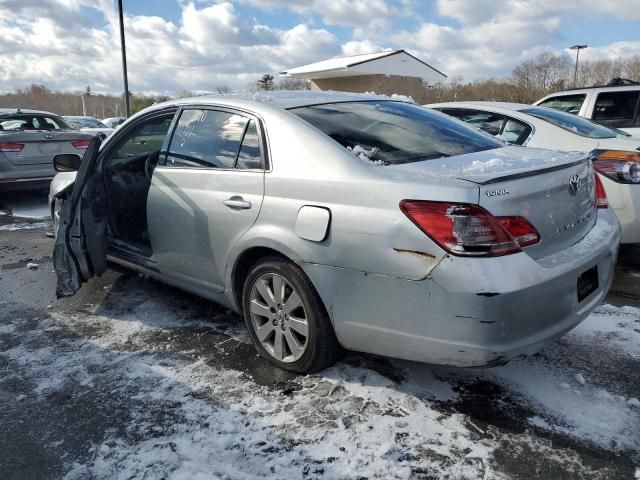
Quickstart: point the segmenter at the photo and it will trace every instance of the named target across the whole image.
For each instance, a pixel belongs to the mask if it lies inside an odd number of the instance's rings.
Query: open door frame
[[[102,180],[99,158],[101,139],[94,136],[84,155],[74,183],[55,196],[60,204],[60,219],[54,249],[53,260],[57,278],[56,294],[58,298],[74,295],[80,286],[94,276],[98,276],[106,270],[107,244],[107,210],[105,188]]]

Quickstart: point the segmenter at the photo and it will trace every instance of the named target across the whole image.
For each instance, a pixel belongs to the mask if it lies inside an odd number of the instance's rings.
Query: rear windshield
[[[440,113],[414,104],[390,101],[367,101],[363,102],[348,102],[295,108],[290,111],[319,129],[362,159],[380,165],[402,164],[470,153],[503,147],[503,143]]]
[[[548,108],[530,108],[522,110],[522,112],[548,122],[563,129],[584,137],[593,138],[613,138],[617,136],[617,132],[607,127],[598,124],[582,117]]]
[[[16,115],[6,115],[0,117],[0,131],[4,131],[55,130],[68,130],[72,129],[62,118],[55,116],[36,114],[18,114]]]

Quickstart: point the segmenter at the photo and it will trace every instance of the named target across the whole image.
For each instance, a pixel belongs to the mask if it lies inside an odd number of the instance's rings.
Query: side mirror
[[[80,167],[81,163],[81,157],[75,154],[59,154],[54,156],[53,162],[54,168],[57,172],[67,172],[78,171]]]

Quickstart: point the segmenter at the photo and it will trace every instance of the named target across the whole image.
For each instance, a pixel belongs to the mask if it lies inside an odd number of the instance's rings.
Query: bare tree
[[[216,93],[222,94],[226,94],[231,92],[232,91],[230,87],[226,85],[220,85],[216,87]]]

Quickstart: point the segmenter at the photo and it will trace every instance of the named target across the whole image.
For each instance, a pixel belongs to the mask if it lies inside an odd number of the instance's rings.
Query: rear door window
[[[209,109],[184,109],[181,114],[169,146],[166,165],[172,167],[207,168],[232,169],[263,169],[263,163],[260,147],[260,138],[255,119],[242,115],[225,111]]]
[[[513,144],[522,145],[528,138],[532,130],[530,126],[523,122],[519,121],[507,116],[491,112],[468,109],[446,108],[439,110],[448,115],[453,116],[490,134],[503,141]]]
[[[499,114],[469,109],[441,109],[441,112],[459,119],[494,136],[498,135],[500,133],[505,117]]]
[[[540,106],[544,106],[568,113],[574,114],[578,114],[586,98],[586,94],[575,94],[573,95],[562,95],[551,97],[538,104]]]
[[[598,94],[594,108],[592,119],[604,125],[621,128],[629,127],[633,127],[636,116],[637,118],[638,102],[640,95],[640,89],[633,91],[605,92]]]
[[[263,167],[260,148],[260,139],[256,125],[256,121],[252,119],[247,126],[237,160],[236,164],[236,168],[241,169],[262,169]]]
[[[496,137],[511,144],[522,145],[528,139],[532,129],[529,125],[514,119],[507,117],[500,132]]]

